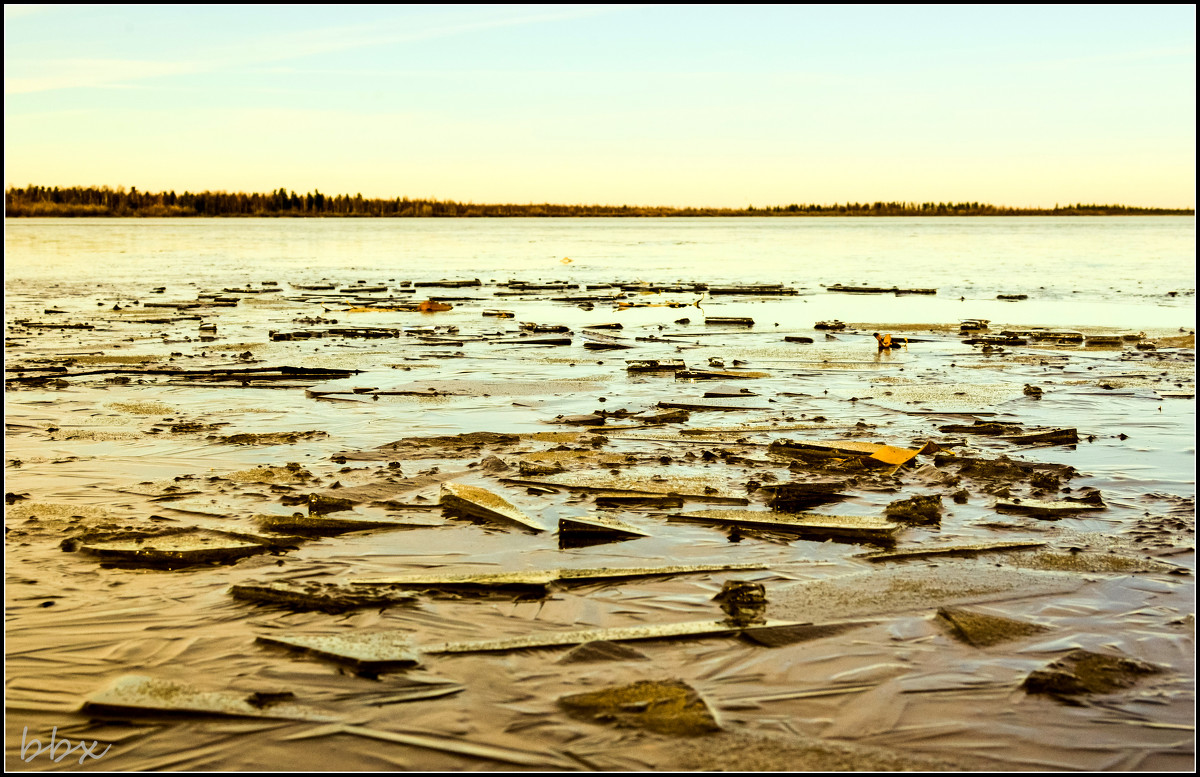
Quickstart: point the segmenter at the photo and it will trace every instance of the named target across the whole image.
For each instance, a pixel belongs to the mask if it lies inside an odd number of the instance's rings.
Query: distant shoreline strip
[[[538,204],[479,204],[444,200],[400,198],[368,199],[359,194],[325,195],[316,190],[302,195],[283,189],[268,193],[190,192],[141,192],[135,187],[62,187],[29,186],[24,188],[8,188],[5,194],[5,217],[260,217],[323,218],[368,217],[396,218],[631,217],[891,217],[972,216],[1195,216],[1195,209],[1150,208],[1115,204],[1071,204],[1049,208],[1021,208],[974,202],[892,202],[776,205],[767,207],[725,208],[684,208],[665,206]]]

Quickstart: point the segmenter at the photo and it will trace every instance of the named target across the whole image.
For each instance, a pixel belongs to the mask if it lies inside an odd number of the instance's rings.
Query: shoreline
[[[79,213],[59,212],[37,213],[5,213],[5,218],[22,219],[57,218],[86,219],[134,218],[141,219],[172,218],[201,219],[277,219],[363,219],[386,218],[413,219],[498,219],[529,218],[544,219],[583,218],[655,219],[660,218],[716,219],[731,218],[895,218],[899,219],[940,218],[1097,217],[1157,217],[1162,216],[1195,217],[1195,209],[1168,209],[1127,212],[1054,210],[1017,210],[999,213],[874,213],[869,211],[796,213],[771,211],[767,209],[723,213],[689,212],[693,209],[673,209],[663,213],[622,213],[618,211],[595,213],[442,214],[438,215],[262,213],[237,214],[160,213],[154,214],[132,212],[120,213]],[[711,209],[694,209],[704,211]]]
[[[25,188],[9,186],[5,192],[5,217],[304,217],[495,218],[528,217],[823,217],[877,217],[1146,215],[1195,216],[1195,207],[1169,208],[1075,202],[1052,207],[1008,206],[975,201],[894,201],[814,203],[735,207],[528,202],[524,203],[481,203],[422,197],[393,196],[364,198],[361,193],[329,195],[314,191],[301,194],[282,188],[268,192],[184,191],[139,192],[136,187],[50,187],[31,185]]]

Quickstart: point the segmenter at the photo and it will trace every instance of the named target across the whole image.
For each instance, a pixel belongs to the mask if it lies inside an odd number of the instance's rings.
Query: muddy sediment
[[[558,702],[570,714],[623,727],[645,728],[658,733],[680,736],[698,736],[719,730],[719,726],[702,698],[691,687],[679,680],[640,681],[630,685],[562,697]]]
[[[7,765],[19,767],[21,730],[114,744],[102,765],[113,770],[217,769],[743,771],[1182,770],[1194,760],[1194,334],[1051,329],[1020,322],[771,326],[805,299],[764,285],[725,288],[692,311],[700,287],[576,289],[589,300],[561,299],[563,284],[471,280],[450,299],[412,282],[343,277],[330,282],[178,289],[171,303],[230,298],[193,315],[132,312],[46,286],[15,299],[6,344]],[[899,347],[880,351],[871,333],[890,332]],[[603,336],[581,337],[587,325],[617,321]]]

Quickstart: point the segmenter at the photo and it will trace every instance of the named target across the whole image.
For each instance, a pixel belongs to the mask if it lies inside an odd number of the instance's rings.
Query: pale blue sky
[[[143,189],[262,191],[280,188],[476,201],[740,206],[857,200],[982,201],[1013,205],[1048,205],[1079,201],[1193,208],[1195,201],[1195,6],[5,6],[5,185],[125,185]]]

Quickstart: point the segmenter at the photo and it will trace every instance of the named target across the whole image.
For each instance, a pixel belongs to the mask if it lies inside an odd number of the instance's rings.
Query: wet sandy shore
[[[1194,333],[1113,331],[1098,320],[1081,335],[1130,335],[1112,345],[1026,337],[1022,344],[968,345],[957,324],[850,323],[843,329],[816,329],[796,297],[711,298],[696,306],[697,293],[509,287],[409,287],[304,289],[282,282],[235,289],[131,289],[127,299],[100,299],[29,285],[9,299],[6,347],[6,767],[31,770],[926,770],[1185,771],[1194,763]],[[286,583],[329,591],[381,577],[705,566],[673,575],[552,580],[542,592],[418,586],[389,602],[324,609],[235,598],[235,588]],[[724,633],[620,642],[634,653],[577,654],[574,647],[436,653],[445,644],[729,620],[717,596],[730,580],[761,584],[766,604]],[[779,484],[808,484],[803,512],[895,524],[891,541],[683,519],[719,508],[769,515]],[[653,700],[581,716],[561,704],[561,698],[645,681],[685,683],[713,723],[671,734],[652,722]],[[1099,693],[1029,693],[1026,677],[1077,649],[1143,662],[1155,671]],[[415,664],[374,671],[263,643],[261,637],[348,636],[397,631],[415,650]],[[442,508],[444,483],[486,489],[537,526]],[[85,707],[131,674],[173,685],[152,710]],[[559,533],[560,519],[603,517],[635,531],[576,546]],[[57,762],[29,745],[52,734],[111,748],[80,766],[78,752]],[[232,715],[170,709],[164,698],[193,700],[181,686],[215,695]],[[819,626],[756,639],[741,627],[762,621]],[[680,359],[695,377],[626,368]],[[878,352],[872,331],[908,336],[907,347]],[[954,618],[985,619],[987,643],[954,626]],[[931,496],[932,514],[906,515],[895,502]],[[1026,440],[1031,433],[1075,429],[1073,442]],[[1037,325],[1017,319],[990,323],[988,334]],[[753,325],[704,324],[715,316],[752,316]],[[427,299],[450,307],[433,313],[404,308]],[[812,497],[812,483],[833,483],[834,499]],[[976,421],[1003,424],[1005,433],[976,434]],[[166,547],[182,548],[173,560],[146,563]],[[884,444],[899,465],[869,459]]]

